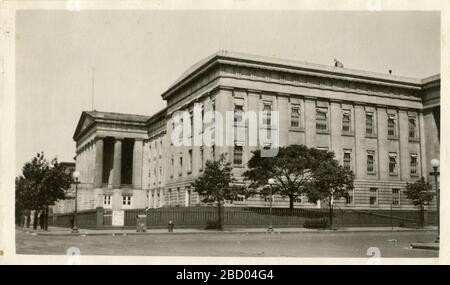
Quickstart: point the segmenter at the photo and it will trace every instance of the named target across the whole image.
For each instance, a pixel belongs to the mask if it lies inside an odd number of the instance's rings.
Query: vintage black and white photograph
[[[20,9],[15,12],[14,28],[15,136],[14,194],[15,255],[71,256],[71,262],[81,262],[76,256],[223,257],[282,258],[363,258],[367,264],[383,258],[407,258],[413,261],[438,259],[440,252],[440,204],[441,70],[441,11],[387,10],[351,10],[213,9],[82,9],[77,1],[66,2],[62,9]]]

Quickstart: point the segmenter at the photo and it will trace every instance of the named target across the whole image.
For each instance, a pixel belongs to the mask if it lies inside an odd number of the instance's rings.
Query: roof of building
[[[78,122],[76,129],[74,133],[73,138],[75,140],[86,132],[94,122],[103,121],[112,121],[110,122],[118,121],[122,122],[133,123],[143,126],[145,126],[150,117],[142,115],[130,114],[110,112],[105,112],[95,110],[91,111],[83,111]]]
[[[140,115],[132,114],[119,113],[111,112],[105,112],[93,110],[94,111],[83,111],[90,116],[95,119],[114,120],[124,121],[137,122],[145,122],[151,117],[149,116]]]
[[[275,58],[222,50],[211,55],[201,60],[190,67],[162,94],[163,99],[175,89],[192,76],[215,61],[220,60],[225,60],[238,62],[242,62],[261,65],[267,68],[274,67],[313,72],[320,76],[321,74],[326,76],[331,75],[344,77],[348,79],[366,79],[389,83],[398,83],[415,86],[420,86],[423,84],[422,79],[413,78],[394,75],[347,68],[337,67],[311,63],[302,61]]]

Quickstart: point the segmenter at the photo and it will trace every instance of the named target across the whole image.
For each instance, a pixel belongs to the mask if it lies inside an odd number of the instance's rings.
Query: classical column
[[[97,137],[95,141],[95,165],[94,184],[94,188],[102,188],[103,180],[103,161],[104,143],[104,139],[101,137]]]
[[[143,157],[142,159],[143,151],[143,140],[141,139],[136,139],[134,140],[133,151],[132,174],[132,180],[133,188],[136,189],[141,189],[142,187],[142,163]]]
[[[114,154],[113,171],[113,175],[112,188],[115,189],[120,188],[121,182],[121,174],[122,154],[122,138],[115,138],[114,149]]]

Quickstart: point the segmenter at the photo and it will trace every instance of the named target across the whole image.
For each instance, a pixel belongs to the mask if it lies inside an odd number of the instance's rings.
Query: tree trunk
[[[48,222],[49,210],[49,206],[47,205],[45,209],[44,220],[44,230],[47,231],[48,229]]]
[[[36,230],[37,230],[38,216],[38,212],[39,211],[35,210],[34,214],[33,229]]]
[[[332,229],[333,227],[333,206],[330,202],[329,204],[329,228]]]
[[[420,207],[419,216],[420,214],[419,220],[420,224],[420,228],[423,228],[424,226],[424,207],[422,204]]]
[[[219,199],[218,202],[218,224],[217,222],[218,231],[221,231],[222,230],[221,215],[221,203]]]
[[[289,196],[289,208],[291,213],[293,212],[294,206],[294,198],[293,196]]]

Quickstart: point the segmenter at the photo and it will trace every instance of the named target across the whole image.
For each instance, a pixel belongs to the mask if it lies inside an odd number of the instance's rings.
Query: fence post
[[[101,207],[97,207],[96,210],[96,225],[97,229],[99,227],[103,227],[103,223],[104,209]]]

